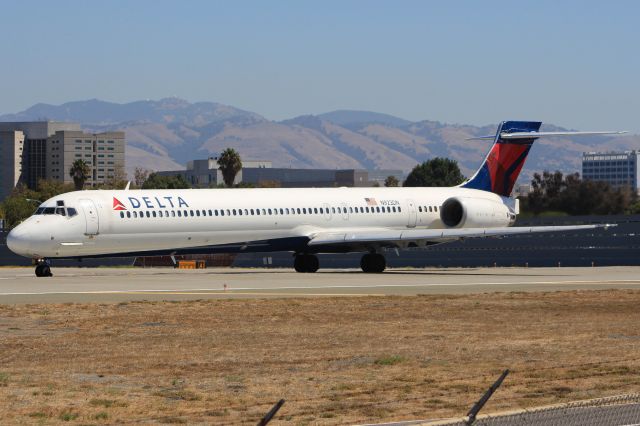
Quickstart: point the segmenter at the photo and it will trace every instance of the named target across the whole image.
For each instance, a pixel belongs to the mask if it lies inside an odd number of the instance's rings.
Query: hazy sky
[[[625,129],[640,133],[640,1],[328,1],[65,1],[0,0],[2,19],[0,26],[0,113],[17,112],[39,102],[58,104],[68,101],[95,98],[118,102],[177,96],[192,101],[216,101],[253,111],[273,120],[340,109],[362,109],[388,113],[412,120],[429,119],[455,123],[487,124],[506,119],[537,119],[583,130]]]

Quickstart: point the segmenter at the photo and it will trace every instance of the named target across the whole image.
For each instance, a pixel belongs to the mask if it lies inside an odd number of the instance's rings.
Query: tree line
[[[640,205],[637,193],[630,187],[615,188],[606,182],[581,179],[579,173],[565,175],[559,171],[551,172],[545,171],[541,174],[535,173],[531,183],[531,190],[528,195],[521,200],[523,211],[535,215],[539,215],[546,212],[558,212],[570,215],[597,215],[620,214],[633,214],[640,213]]]

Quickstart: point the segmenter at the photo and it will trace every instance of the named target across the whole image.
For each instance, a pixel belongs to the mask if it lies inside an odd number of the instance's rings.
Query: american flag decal
[[[377,206],[377,202],[375,198],[365,198],[365,201],[368,206]]]

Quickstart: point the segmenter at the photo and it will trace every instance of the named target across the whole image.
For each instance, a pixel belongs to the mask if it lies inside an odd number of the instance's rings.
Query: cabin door
[[[85,235],[97,235],[99,232],[99,223],[98,212],[95,203],[91,200],[85,199],[81,199],[80,202],[82,209],[84,213],[86,224],[86,228]]]
[[[412,228],[416,226],[417,216],[416,206],[414,201],[410,199],[407,200],[408,218],[408,220],[407,227]]]

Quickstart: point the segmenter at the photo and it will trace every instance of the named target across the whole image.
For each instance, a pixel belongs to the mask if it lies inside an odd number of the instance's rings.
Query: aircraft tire
[[[35,275],[38,277],[49,277],[53,276],[50,267],[45,263],[41,263],[36,266],[35,271]]]
[[[319,268],[319,261],[317,256],[313,255],[305,255],[305,260],[306,272],[311,273],[316,273]]]
[[[384,271],[386,267],[386,260],[383,255],[375,253],[368,253],[362,256],[360,264],[362,271],[366,273],[380,273]]]

